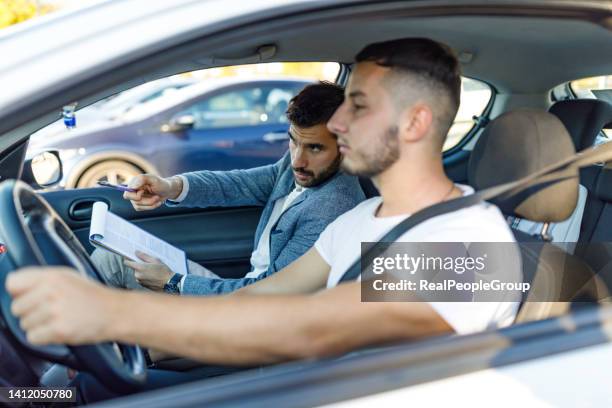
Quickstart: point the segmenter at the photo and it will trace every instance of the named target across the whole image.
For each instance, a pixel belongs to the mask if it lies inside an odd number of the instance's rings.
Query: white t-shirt
[[[382,201],[382,197],[375,197],[365,201],[339,217],[324,230],[315,244],[315,248],[330,268],[327,287],[335,287],[343,275],[361,255],[361,242],[376,242],[396,225],[408,217],[408,214],[388,217],[378,217],[374,216]],[[514,237],[502,214],[496,206],[484,202],[479,204],[435,217],[421,223],[405,233],[398,242],[515,242]],[[518,309],[518,302],[429,302],[436,312],[460,335],[484,330],[488,328],[505,327],[513,322]],[[463,191],[464,195],[473,194],[474,190],[470,186],[456,185]],[[522,271],[516,270],[517,281],[522,277]]]

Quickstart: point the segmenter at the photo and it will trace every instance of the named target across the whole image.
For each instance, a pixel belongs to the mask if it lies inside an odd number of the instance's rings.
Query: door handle
[[[281,132],[270,132],[265,134],[262,138],[265,142],[272,143],[283,141],[285,141],[289,139],[289,134],[285,131]]]
[[[91,219],[93,204],[98,201],[102,201],[109,205],[108,201],[103,199],[87,198],[73,201],[70,205],[68,214],[71,219],[78,221],[82,221]]]

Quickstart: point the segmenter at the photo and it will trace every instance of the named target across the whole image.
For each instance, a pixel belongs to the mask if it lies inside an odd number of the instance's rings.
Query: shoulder
[[[416,235],[425,235],[431,240],[438,241],[455,242],[459,241],[466,242],[514,242],[515,240],[511,230],[500,210],[495,205],[485,202],[450,213],[439,216],[426,221],[419,225],[413,230]]]
[[[335,219],[329,226],[333,228],[344,228],[348,225],[352,225],[366,217],[372,216],[376,208],[380,205],[381,199],[380,197],[374,197],[361,202],[348,211],[344,212],[337,217]]]
[[[505,218],[497,206],[488,202],[481,202],[475,205],[429,219],[413,229],[415,236],[423,235],[429,237],[431,241],[462,242],[515,242],[514,236]],[[473,188],[466,185],[456,184],[466,195],[475,193]]]
[[[311,196],[317,200],[329,200],[331,197],[338,204],[342,205],[346,202],[351,203],[351,208],[357,203],[366,199],[357,177],[349,175],[343,172],[339,172],[327,182],[321,186],[313,189]]]
[[[291,162],[289,152],[287,152],[282,158],[278,160],[275,164],[271,166],[275,177],[276,188],[280,188],[284,190],[290,190],[294,182],[294,177],[292,171]]]
[[[282,172],[291,170],[291,163],[290,154],[288,150],[273,166],[277,168]]]
[[[352,209],[357,205],[365,200],[365,196],[356,178],[344,174],[335,176],[334,179],[310,192],[302,207],[302,211],[310,217],[317,217],[328,220],[333,220],[340,215]]]
[[[340,170],[336,175],[333,176],[329,182],[322,187],[334,188],[339,189],[344,188],[348,188],[352,189],[355,188],[361,191],[361,189],[358,178],[357,176],[350,175]]]

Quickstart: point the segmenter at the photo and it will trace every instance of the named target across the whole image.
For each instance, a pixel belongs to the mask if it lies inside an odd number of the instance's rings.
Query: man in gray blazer
[[[147,210],[156,208],[163,204],[183,207],[265,206],[254,237],[254,248],[251,258],[251,271],[242,279],[222,279],[209,270],[192,261],[188,261],[188,275],[176,274],[150,254],[139,254],[141,262],[128,261],[107,251],[98,249],[92,255],[93,261],[110,285],[134,289],[148,289],[188,295],[205,295],[227,293],[264,278],[284,268],[309,250],[327,225],[365,199],[357,178],[339,171],[341,159],[335,135],[328,130],[326,124],[343,100],[343,89],[335,84],[323,82],[308,86],[290,101],[288,111],[290,145],[289,152],[275,164],[251,169],[227,171],[197,171],[164,179],[153,175],[140,175],[132,179],[129,184],[138,193],[125,193],[124,197],[131,200],[135,210]]]

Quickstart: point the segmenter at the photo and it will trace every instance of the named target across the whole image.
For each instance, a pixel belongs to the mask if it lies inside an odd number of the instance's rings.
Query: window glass
[[[335,81],[341,66],[336,63],[267,63],[216,68],[185,73],[139,85],[85,107],[79,106],[78,101],[62,114],[70,116],[74,110],[74,117],[67,118],[68,127],[63,118],[31,135],[27,155],[29,159],[44,151],[58,150],[63,166],[63,178],[58,188],[95,187],[100,180],[125,184],[134,175],[145,172],[157,174],[164,177],[196,170],[225,170],[255,167],[275,163],[288,149],[287,131],[289,126],[285,114],[290,99],[306,85],[320,80]]]
[[[603,100],[612,103],[612,75],[605,76],[591,77],[573,81],[570,84],[572,90],[578,98],[594,98]],[[608,128],[603,130],[594,143],[596,144],[604,143],[612,140],[612,129]]]
[[[475,124],[473,117],[482,115],[492,96],[492,89],[484,82],[469,78],[462,78],[461,99],[460,105],[454,122],[450,129],[442,151],[446,151],[456,146],[468,133],[473,128]]]
[[[221,93],[192,106],[178,116],[188,114],[194,116],[194,129],[207,129],[261,125],[268,124],[288,124],[285,113],[290,100],[309,82],[298,82],[272,86],[246,85],[239,89]]]

